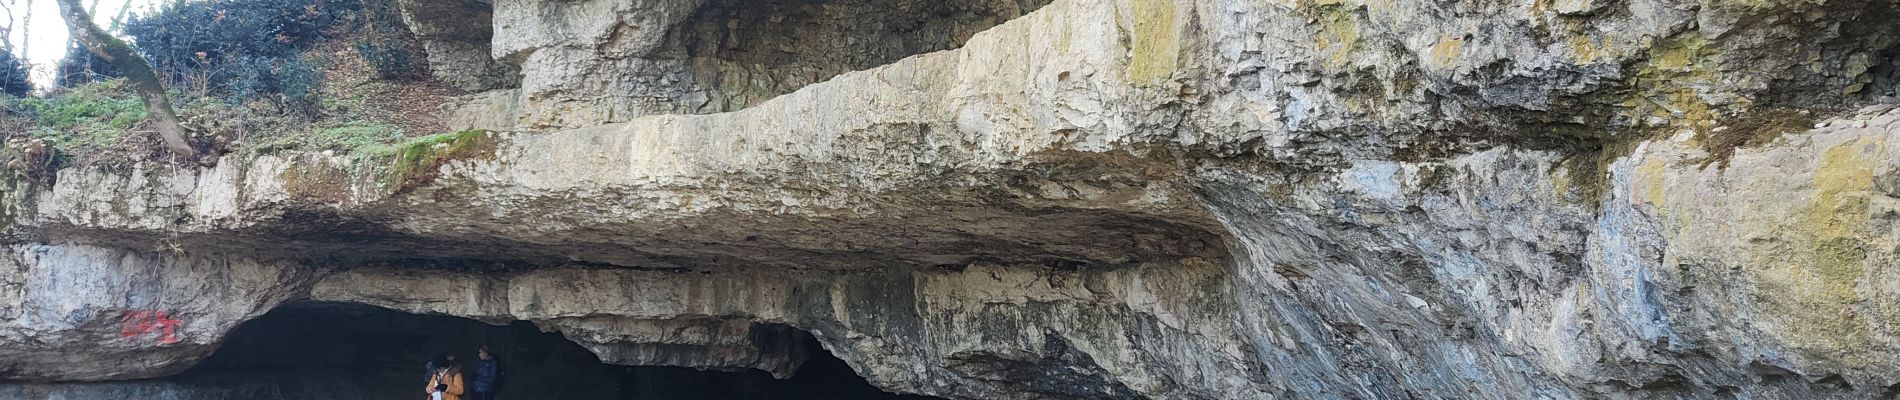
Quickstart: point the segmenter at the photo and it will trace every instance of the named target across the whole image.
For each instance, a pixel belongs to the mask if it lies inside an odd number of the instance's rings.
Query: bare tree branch
[[[111,24],[111,30],[116,31],[120,30],[123,27],[124,23],[130,15],[130,11],[133,7],[133,0],[125,0],[120,9],[117,16],[114,17]]]
[[[17,44],[12,39],[13,28],[15,27],[16,17],[14,10],[14,0],[0,1],[0,10],[4,10],[5,14],[5,25],[0,27],[0,42],[5,42],[7,50],[15,48]]]
[[[21,54],[30,54],[31,37],[30,33],[32,29],[31,19],[33,15],[32,0],[24,0],[23,7],[26,11],[20,23],[28,28],[21,31],[21,40],[20,44]]]

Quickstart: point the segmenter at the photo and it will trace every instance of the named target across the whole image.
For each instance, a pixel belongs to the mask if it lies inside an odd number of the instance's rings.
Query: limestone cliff
[[[1900,156],[1900,114],[1895,104],[1900,5],[1890,0],[1751,1],[1627,0],[1411,1],[1063,0],[1037,1],[412,0],[404,17],[428,46],[435,75],[477,92],[453,113],[467,131],[384,166],[317,152],[266,155],[197,168],[161,164],[60,170],[50,184],[13,177],[0,201],[0,379],[49,382],[137,379],[178,373],[211,354],[235,326],[288,302],[352,303],[499,323],[527,321],[579,343],[608,363],[796,373],[805,351],[829,351],[881,390],[963,399],[1110,398],[1225,399],[1298,398],[1873,398],[1900,393]],[[781,336],[809,333],[824,349],[786,347]]]

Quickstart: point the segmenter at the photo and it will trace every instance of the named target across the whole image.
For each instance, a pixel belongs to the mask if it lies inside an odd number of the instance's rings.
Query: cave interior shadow
[[[459,317],[414,314],[363,305],[295,301],[234,329],[215,354],[183,374],[162,379],[186,386],[217,387],[221,397],[297,399],[383,399],[410,400],[424,398],[427,360],[450,353],[469,370],[478,345],[488,345],[506,366],[500,399],[637,399],[646,400],[697,399],[774,400],[831,399],[927,399],[931,397],[890,394],[870,385],[843,361],[828,353],[808,334],[800,335],[811,355],[791,378],[780,380],[761,370],[703,371],[688,368],[604,365],[593,353],[557,333],[542,332],[533,324],[522,320],[499,326]]]

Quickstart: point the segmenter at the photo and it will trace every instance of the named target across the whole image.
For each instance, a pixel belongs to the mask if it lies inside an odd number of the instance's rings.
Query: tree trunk
[[[188,158],[195,158],[197,152],[187,143],[185,131],[166,97],[166,90],[147,61],[136,53],[125,43],[100,29],[76,0],[56,0],[74,39],[92,53],[103,59],[123,74],[137,92],[149,114],[153,119],[166,146],[173,151]]]

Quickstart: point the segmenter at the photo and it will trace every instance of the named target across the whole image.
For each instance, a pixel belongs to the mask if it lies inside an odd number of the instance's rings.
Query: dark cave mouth
[[[506,369],[498,397],[516,399],[789,399],[928,399],[924,397],[887,393],[873,386],[842,361],[829,353],[808,333],[798,332],[810,351],[802,366],[788,379],[778,379],[760,370],[706,371],[675,367],[604,365],[595,354],[557,333],[543,332],[530,322],[518,321],[499,326],[457,317],[412,314],[365,305],[303,302],[286,305],[234,329],[213,355],[182,375],[158,379],[174,386],[204,388],[193,399],[422,399],[428,360],[452,353],[460,364],[471,370],[477,346],[486,345],[500,358]]]

